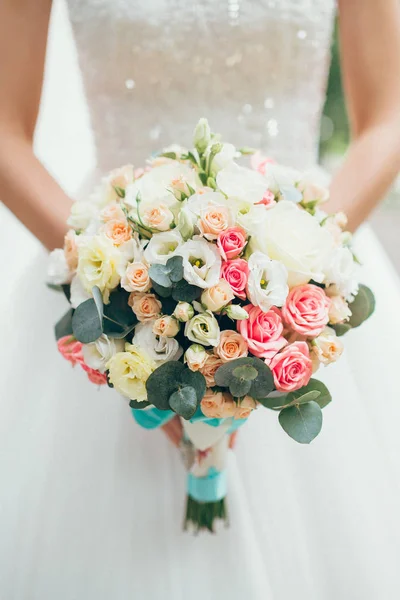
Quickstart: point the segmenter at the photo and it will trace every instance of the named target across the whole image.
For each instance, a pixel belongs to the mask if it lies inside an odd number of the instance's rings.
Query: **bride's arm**
[[[398,0],[339,0],[339,19],[343,78],[352,136],[352,142],[343,165],[332,181],[329,211],[343,210],[348,214],[350,230],[356,229],[384,196],[400,169],[400,6]]]
[[[0,198],[29,230],[49,249],[62,245],[71,202],[59,186],[36,158],[33,151],[33,138],[40,100],[42,85],[48,26],[52,0],[2,0],[0,7]]]

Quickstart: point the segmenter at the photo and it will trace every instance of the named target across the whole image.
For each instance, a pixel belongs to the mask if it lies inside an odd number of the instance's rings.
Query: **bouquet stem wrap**
[[[199,409],[189,421],[182,419],[184,434],[182,444],[183,457],[188,468],[187,483],[187,501],[184,528],[191,528],[197,532],[204,529],[214,532],[216,520],[221,520],[228,524],[228,516],[226,504],[227,486],[227,456],[230,435],[244,423],[247,419],[228,419],[206,418]],[[147,429],[153,429],[164,425],[176,414],[172,411],[162,411],[154,407],[149,407],[142,410],[132,409],[133,417],[139,425]]]

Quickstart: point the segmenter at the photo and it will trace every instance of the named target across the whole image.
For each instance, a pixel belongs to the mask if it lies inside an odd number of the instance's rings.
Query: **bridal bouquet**
[[[329,192],[307,175],[279,165],[246,148],[238,150],[212,133],[206,120],[202,118],[195,129],[193,151],[174,145],[148,161],[146,168],[121,167],[107,176],[89,200],[73,204],[64,249],[52,252],[49,270],[49,283],[65,292],[71,307],[55,327],[59,352],[74,365],[79,365],[95,385],[108,385],[127,400],[138,423],[147,428],[159,427],[178,414],[185,430],[181,448],[188,468],[188,494],[186,524],[213,530],[216,518],[226,519],[226,456],[230,435],[253,413],[266,408],[277,412],[281,428],[298,443],[309,443],[319,434],[322,424],[322,409],[332,400],[327,387],[312,375],[321,367],[338,360],[344,348],[340,336],[369,318],[375,306],[372,291],[357,282],[357,262],[351,250],[351,235],[344,231],[346,219],[344,214],[327,215],[320,209]],[[245,154],[252,154],[251,169],[236,162]]]

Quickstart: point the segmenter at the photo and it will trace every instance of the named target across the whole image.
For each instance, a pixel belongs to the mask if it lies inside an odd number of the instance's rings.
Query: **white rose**
[[[338,294],[344,297],[346,300],[351,301],[357,293],[358,289],[358,282],[356,277],[357,269],[357,265],[351,252],[348,248],[338,247],[331,254],[326,272],[325,283],[328,285],[335,285]]]
[[[118,339],[110,338],[103,333],[96,341],[88,344],[83,344],[82,348],[84,360],[87,366],[103,373],[106,371],[106,366],[109,360],[118,352],[122,352],[124,349],[124,341]]]
[[[339,295],[331,296],[331,302],[329,308],[329,322],[332,324],[342,323],[348,320],[352,314],[350,309],[346,301]],[[329,287],[327,292],[329,296],[329,294]]]
[[[86,230],[92,220],[96,218],[97,214],[97,207],[93,203],[89,202],[78,201],[72,204],[70,215],[67,221],[67,224],[76,230]]]
[[[251,250],[259,250],[273,259],[282,262],[288,271],[288,283],[289,287],[307,283],[312,279],[317,282],[323,282],[325,278],[325,270],[330,259],[334,245],[333,239],[329,232],[320,226],[317,220],[304,210],[300,209],[297,205],[287,201],[280,201],[272,210],[266,211],[263,222],[254,229],[251,245]]]
[[[332,328],[326,327],[319,336],[314,339],[311,343],[312,353],[319,362],[325,365],[335,362],[340,358],[344,348],[342,343]]]
[[[173,314],[177,320],[178,319],[181,322],[186,322],[194,316],[194,309],[192,305],[186,302],[179,302],[176,306],[176,307]]]
[[[79,256],[77,273],[85,290],[90,293],[93,287],[97,286],[103,294],[104,302],[108,302],[110,291],[116,287],[119,283],[127,262],[125,255],[106,237],[101,235],[97,235],[85,239],[79,246]]]
[[[184,355],[184,363],[193,371],[197,371],[203,367],[207,361],[208,355],[205,349],[202,345],[198,344],[192,344],[186,351]]]
[[[190,321],[186,323],[184,332],[186,337],[193,342],[201,344],[205,346],[218,346],[220,339],[220,331],[218,323],[211,311],[206,311],[202,313],[195,315]]]
[[[153,323],[153,332],[156,336],[175,337],[180,329],[180,324],[178,320],[172,316],[166,315],[160,317],[155,321]]]
[[[64,250],[60,249],[56,249],[51,252],[49,256],[47,272],[47,280],[49,284],[55,285],[59,285],[67,283],[71,280],[71,273],[67,263],[65,255]]]
[[[244,167],[241,167],[234,163],[232,163],[219,172],[216,179],[218,187],[229,197],[242,200],[246,202],[250,202],[254,204],[261,201],[268,187],[268,180],[258,172]]]
[[[272,306],[282,307],[285,302],[289,290],[287,282],[288,273],[285,266],[276,260],[272,260],[266,255],[256,250],[250,257],[248,261],[249,273],[247,288],[247,294],[252,304],[260,307],[264,312],[268,312]]]
[[[209,288],[217,284],[219,280],[221,265],[221,258],[216,246],[199,237],[196,237],[186,242],[178,249],[177,254],[183,257],[184,277],[187,282],[202,288]]]
[[[154,321],[140,323],[136,326],[133,340],[133,344],[146,351],[150,358],[155,361],[158,365],[171,360],[177,360],[182,356],[183,351],[176,339],[172,337],[157,337],[153,332]]]
[[[178,231],[172,230],[172,231],[157,233],[153,235],[145,249],[143,255],[149,265],[156,264],[161,264],[165,265],[169,258],[178,254],[182,244],[182,238]]]

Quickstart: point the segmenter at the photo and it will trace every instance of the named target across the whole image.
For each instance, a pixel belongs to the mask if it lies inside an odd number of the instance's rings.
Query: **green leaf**
[[[172,282],[176,283],[182,280],[183,276],[183,259],[180,255],[169,258],[166,264],[168,271],[169,278]]]
[[[187,281],[183,279],[177,283],[173,289],[172,294],[173,299],[177,301],[184,301],[189,303],[198,298],[202,294],[202,289],[196,286],[190,284],[186,282]]]
[[[249,393],[251,397],[256,398],[265,398],[273,391],[274,387],[274,381],[273,377],[272,372],[268,366],[261,359],[257,358],[253,358],[253,362],[252,365],[256,368],[258,372],[258,376],[253,382]]]
[[[146,387],[148,399],[149,402],[161,410],[165,410],[169,409],[169,399],[172,393],[176,391],[179,385],[179,381],[182,373],[186,368],[180,361],[170,361],[158,367],[149,377],[146,382]]]
[[[79,305],[75,310],[72,316],[72,324],[73,334],[77,340],[83,343],[89,343],[98,339],[103,331],[102,321],[99,315],[96,304],[93,298],[90,298]]]
[[[159,156],[176,160],[177,156],[175,152],[169,151],[171,152],[164,152],[159,155]]]
[[[124,327],[109,320],[105,318],[103,322],[103,333],[107,335],[108,337],[116,339],[122,339],[126,337],[135,328],[136,324]]]
[[[255,368],[250,365],[241,365],[243,366],[238,366],[234,368],[232,373],[235,378],[238,378],[249,382],[253,380],[258,376],[258,372]]]
[[[287,398],[288,404],[303,404],[311,401],[315,401],[320,395],[320,392],[316,390],[312,390],[304,392],[297,390],[298,391],[289,393]]]
[[[149,270],[149,275],[152,281],[153,282],[165,288],[171,287],[171,281],[169,275],[169,270],[166,265],[156,264],[152,264]]]
[[[339,323],[337,324],[330,324],[329,326],[335,330],[337,336],[339,337],[344,335],[353,328],[352,327],[349,323]]]
[[[359,326],[372,315],[375,309],[375,298],[372,291],[366,285],[360,285],[358,293],[354,300],[348,305],[352,313],[348,323],[351,327],[355,328]]]
[[[172,288],[170,287],[167,288],[159,285],[152,281],[152,287],[155,293],[159,295],[162,298],[167,298],[171,296],[172,292]]]
[[[138,321],[134,313],[128,303],[130,293],[119,287],[110,294],[110,299],[108,304],[104,305],[104,317],[118,324],[123,328],[137,324]]]
[[[240,381],[242,380],[235,375],[242,373],[241,367],[250,367],[257,372],[257,376],[251,380],[251,387],[244,393],[248,393],[254,398],[265,398],[271,393],[274,388],[274,384],[272,372],[266,364],[261,359],[253,357],[243,357],[224,364],[215,372],[215,381],[218,386],[228,387],[233,395],[235,395],[231,388],[233,380]],[[237,393],[239,389],[245,389],[245,386],[240,387],[236,383],[232,385]]]
[[[288,404],[287,398],[288,394],[286,394],[279,392],[273,392],[266,398],[256,398],[257,401],[265,407],[272,409],[276,408],[280,408]]]
[[[311,442],[319,433],[321,429],[323,420],[321,408],[315,401],[307,403],[293,406],[283,409],[279,414],[279,421],[282,427],[291,438],[300,443],[307,444]]]
[[[66,314],[56,323],[55,328],[55,333],[56,341],[63,337],[73,334],[72,321],[72,317],[75,309],[70,308]]]
[[[326,385],[319,380],[311,378],[307,386],[303,387],[295,393],[300,393],[304,395],[305,394],[311,391],[318,391],[319,393],[318,397],[315,398],[316,403],[322,408],[326,406],[332,401],[332,397]]]
[[[140,401],[140,402],[136,400],[130,400],[129,404],[130,408],[135,409],[143,409],[150,405],[150,402],[146,401]]]
[[[233,377],[229,385],[229,390],[232,395],[236,398],[240,398],[246,396],[250,392],[251,386],[251,381],[248,381],[241,379]]]
[[[201,401],[206,391],[206,381],[203,375],[198,371],[192,371],[187,368],[180,373],[180,382],[184,384],[188,385],[194,388],[196,392],[198,403]]]
[[[187,420],[191,418],[196,411],[197,407],[197,397],[195,389],[189,386],[187,386],[179,389],[170,396],[169,400],[169,404],[172,410],[182,417]]]

